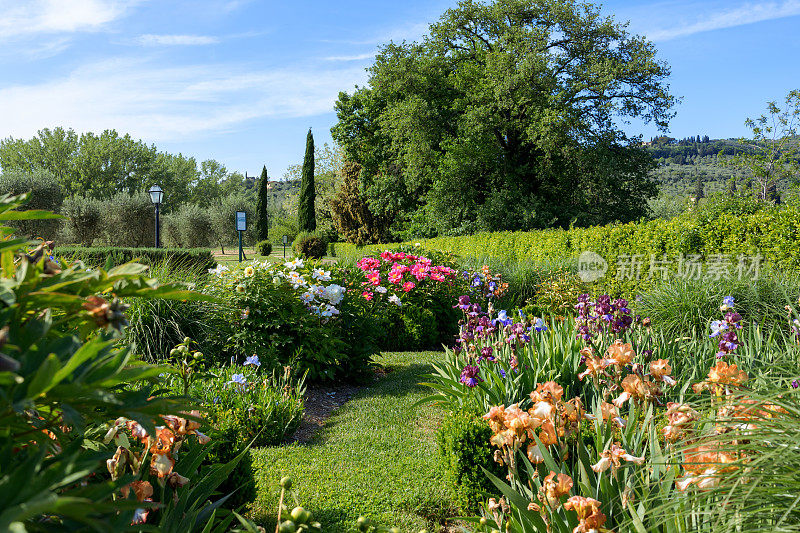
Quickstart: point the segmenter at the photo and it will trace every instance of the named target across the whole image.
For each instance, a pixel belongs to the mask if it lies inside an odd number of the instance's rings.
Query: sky
[[[313,130],[316,143],[331,142],[330,129],[337,120],[332,108],[340,91],[349,91],[367,81],[366,70],[380,45],[391,41],[418,40],[455,0],[336,0],[0,0],[0,137],[31,138],[40,128],[70,127],[80,132],[116,129],[171,153],[221,161],[229,170],[258,175],[265,164],[271,177],[280,180],[288,166],[302,162],[308,128]],[[607,0],[602,11],[630,24],[628,29],[655,42],[660,57],[672,67],[671,92],[682,99],[670,127],[671,136],[709,135],[712,139],[745,136],[744,119],[761,115],[768,100],[780,100],[800,84],[800,0],[745,1],[739,0]],[[630,134],[656,135],[654,127],[635,122],[624,127]]]

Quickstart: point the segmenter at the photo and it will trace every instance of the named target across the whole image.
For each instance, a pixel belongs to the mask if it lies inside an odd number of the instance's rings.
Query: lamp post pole
[[[160,204],[155,204],[155,247],[160,249]]]

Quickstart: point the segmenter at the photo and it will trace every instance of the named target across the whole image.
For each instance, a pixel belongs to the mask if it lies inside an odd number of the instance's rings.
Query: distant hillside
[[[725,161],[737,153],[752,152],[752,147],[741,144],[737,139],[718,139],[712,140],[707,137],[699,137],[680,140],[662,137],[644,143],[644,147],[659,164],[659,168],[653,172],[653,176],[657,181],[664,195],[685,197],[694,195],[698,176],[702,177],[706,194],[727,189],[731,178],[735,178],[738,188],[751,177],[746,171],[732,166],[725,166]],[[789,183],[778,183],[778,190],[785,190]]]
[[[270,192],[269,201],[270,205],[277,208],[286,206],[290,198],[298,193],[300,186],[300,180],[269,180]],[[247,176],[245,184],[246,189],[254,191],[258,190],[260,179],[252,176]]]

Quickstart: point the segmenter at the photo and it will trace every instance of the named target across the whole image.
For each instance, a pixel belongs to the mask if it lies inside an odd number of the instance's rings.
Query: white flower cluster
[[[312,313],[327,319],[337,316],[340,312],[337,307],[342,301],[346,293],[346,289],[335,283],[331,283],[331,272],[318,267],[306,266],[303,259],[297,258],[282,264],[265,261],[255,261],[249,266],[234,272],[243,272],[245,277],[252,277],[256,271],[262,271],[272,278],[273,283],[289,285],[296,292],[298,297]],[[226,273],[231,272],[227,267],[219,265],[216,269],[210,269],[209,272],[221,277]]]

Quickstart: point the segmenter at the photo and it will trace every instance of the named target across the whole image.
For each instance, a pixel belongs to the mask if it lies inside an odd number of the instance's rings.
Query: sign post
[[[243,253],[242,236],[243,232],[247,230],[246,223],[246,212],[240,211],[236,211],[236,228],[238,232],[239,238],[239,262],[241,263],[243,259]]]
[[[283,245],[283,252],[284,260],[286,257],[286,248],[288,241],[288,237],[287,235],[283,235],[282,241]]]

